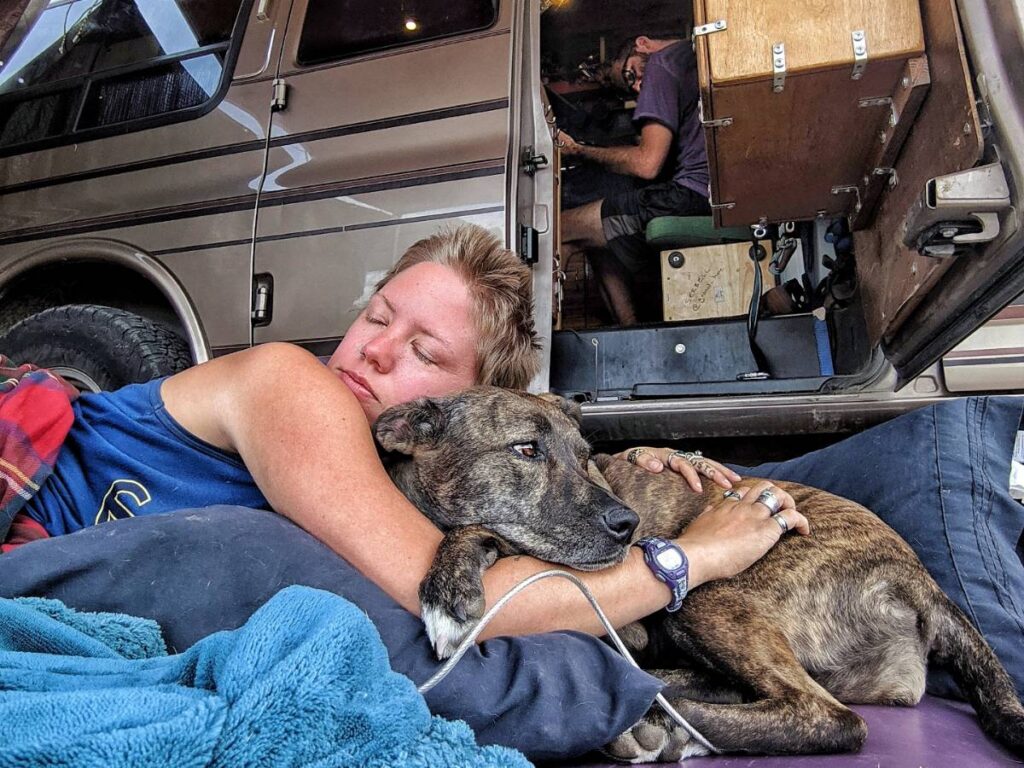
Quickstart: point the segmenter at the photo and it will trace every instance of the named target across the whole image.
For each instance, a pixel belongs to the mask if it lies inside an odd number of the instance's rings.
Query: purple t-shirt
[[[704,136],[698,109],[699,92],[695,54],[687,41],[681,41],[650,55],[647,61],[633,119],[638,125],[647,120],[655,120],[672,130],[675,136],[675,144],[666,160],[661,178],[667,180],[671,171],[671,180],[704,196],[709,197],[709,171]]]

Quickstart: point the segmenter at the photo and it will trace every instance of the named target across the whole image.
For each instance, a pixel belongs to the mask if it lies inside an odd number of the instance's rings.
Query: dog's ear
[[[556,406],[579,426],[582,426],[582,411],[580,406],[577,402],[568,400],[558,395],[549,392],[536,395],[541,399]]]
[[[385,451],[402,453],[412,455],[416,449],[434,447],[445,429],[447,421],[446,413],[439,403],[432,399],[422,398],[417,400],[391,407],[381,413],[374,424],[373,430],[376,440]]]

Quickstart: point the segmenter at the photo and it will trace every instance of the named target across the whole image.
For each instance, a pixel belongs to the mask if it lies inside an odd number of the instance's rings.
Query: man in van
[[[563,211],[561,221],[563,259],[568,260],[574,254],[585,251],[600,281],[603,298],[620,326],[637,323],[633,286],[635,275],[656,264],[645,242],[645,227],[652,218],[667,215],[710,215],[708,162],[698,106],[699,94],[695,55],[690,41],[656,38],[643,35],[628,39],[612,61],[610,73],[613,82],[637,96],[633,120],[639,131],[639,143],[620,147],[583,146],[561,130],[556,137],[563,154],[599,163],[608,173],[594,201]]]

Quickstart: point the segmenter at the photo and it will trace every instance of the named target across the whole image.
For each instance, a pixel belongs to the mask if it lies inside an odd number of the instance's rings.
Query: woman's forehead
[[[450,345],[460,337],[473,332],[474,304],[469,290],[461,276],[450,267],[433,263],[421,263],[404,270],[393,277],[374,297],[395,313],[406,315],[426,332]]]

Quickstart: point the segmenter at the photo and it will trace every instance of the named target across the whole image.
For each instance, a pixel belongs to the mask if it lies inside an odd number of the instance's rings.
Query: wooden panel
[[[783,93],[773,93],[770,82],[756,82],[711,90],[711,113],[715,118],[732,117],[733,124],[715,129],[708,143],[713,199],[716,204],[734,203],[732,208],[715,210],[718,226],[745,226],[765,218],[770,222],[809,219],[821,214],[835,215],[852,214],[859,198],[852,192],[832,194],[834,186],[860,186],[882,130],[888,127],[888,109],[860,107],[861,99],[892,95],[897,88],[905,66],[904,61],[894,60],[870,65],[862,80],[852,81],[847,70],[834,70],[787,78]]]
[[[875,344],[891,333],[914,310],[949,267],[952,261],[924,257],[902,246],[901,228],[907,211],[933,177],[970,168],[981,159],[983,144],[972,85],[969,77],[954,0],[921,0],[931,80],[930,90],[896,165],[900,183],[883,198],[873,228],[855,233],[855,249],[859,282],[864,304],[870,343]]]
[[[754,275],[752,264],[748,254],[750,243],[733,243],[680,250],[676,249],[664,251],[660,254],[663,295],[664,319],[668,321],[690,320],[729,317],[746,314],[753,289]],[[760,264],[765,292],[774,286],[774,278],[768,270],[771,253],[771,242],[762,241],[769,255]],[[673,267],[668,262],[670,254],[681,252],[685,258],[681,267]]]
[[[925,52],[918,0],[788,0],[784,2],[766,2],[762,0],[704,0],[703,16],[707,21],[726,20],[728,25],[726,30],[709,35],[712,80],[718,85],[734,84],[772,76],[771,48],[774,43],[784,42],[788,76],[841,66],[849,72],[854,62],[851,32],[862,29],[866,34],[869,71],[874,61],[893,58],[908,58]]]

